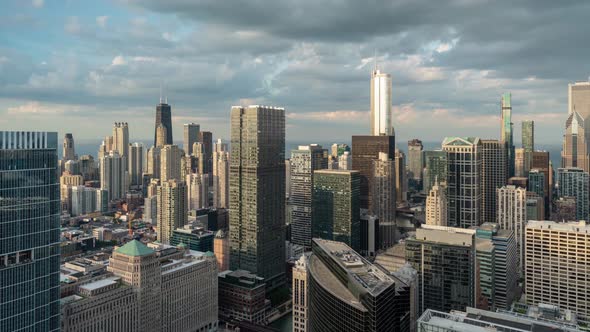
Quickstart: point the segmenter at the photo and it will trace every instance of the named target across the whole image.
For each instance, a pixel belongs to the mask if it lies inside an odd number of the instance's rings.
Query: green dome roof
[[[136,240],[132,240],[123,246],[116,249],[116,252],[122,254],[129,256],[144,256],[149,255],[154,253],[156,252],[142,243]]]

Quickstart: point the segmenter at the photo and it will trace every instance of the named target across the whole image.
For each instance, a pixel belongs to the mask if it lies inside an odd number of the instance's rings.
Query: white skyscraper
[[[386,135],[394,135],[394,130],[392,120],[392,85],[391,76],[375,68],[372,72],[371,77],[371,94],[370,99],[371,121],[371,135],[375,136]]]
[[[192,173],[186,176],[186,181],[188,188],[188,194],[189,210],[194,210],[209,207],[208,191],[209,185],[209,174]]]
[[[108,155],[103,158],[100,163],[100,173],[101,189],[108,191],[108,200],[112,200],[122,198],[125,194],[127,190],[127,172],[125,168],[126,162],[126,158],[119,155],[118,151],[110,151]]]
[[[347,170],[352,170],[352,156],[349,151],[345,151],[342,155],[338,157],[338,169]]]
[[[526,203],[527,199],[526,194],[526,189],[514,186],[515,185],[508,185],[497,189],[497,222],[502,229],[510,230],[514,231],[517,243],[519,262],[519,268],[522,274],[524,267],[523,265],[525,257],[524,252],[524,234],[526,223]]]
[[[130,185],[142,185],[143,160],[143,145],[137,142],[129,145],[129,167]]]
[[[304,254],[297,260],[293,269],[292,290],[293,288],[293,314],[294,318],[293,327],[293,332],[305,332],[309,331],[308,298],[308,257]]]
[[[213,180],[213,206],[216,208],[229,208],[229,187],[229,152],[227,152],[227,145],[223,143],[222,144],[220,139],[215,145],[215,148],[213,152],[213,168],[212,172]]]
[[[447,200],[445,190],[437,181],[432,187],[426,200],[426,224],[431,225],[443,226],[447,226]]]

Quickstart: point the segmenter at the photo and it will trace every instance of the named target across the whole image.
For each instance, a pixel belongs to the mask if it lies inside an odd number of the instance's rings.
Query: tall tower
[[[392,110],[392,83],[391,76],[375,68],[371,74],[370,108],[371,112],[371,135],[375,136],[379,136],[383,135],[388,136],[393,136],[394,134]]]
[[[113,127],[113,143],[114,145],[113,150],[116,150],[121,157],[125,157],[128,161],[129,137],[129,133],[128,124],[123,122],[115,123]]]
[[[426,200],[426,224],[428,225],[447,226],[447,205],[446,190],[445,186],[440,186],[436,179],[434,184],[430,190],[428,196]]]
[[[142,185],[143,159],[143,145],[137,142],[129,145],[129,170],[130,184],[135,186]]]
[[[172,235],[172,233],[176,228],[180,228],[187,224],[188,220],[188,199],[187,186],[184,181],[172,180],[167,181],[163,181],[157,190],[157,226],[158,240],[163,243],[168,244]]]
[[[562,167],[577,167],[587,172],[590,171],[590,132],[586,134],[589,118],[584,119],[577,111],[573,111],[568,117],[566,121],[566,125],[563,143],[562,154]]]
[[[291,242],[309,248],[311,247],[312,231],[312,210],[313,174],[315,170],[323,169],[327,169],[327,159],[323,155],[328,151],[324,149],[319,145],[313,144],[311,145],[300,145],[297,150],[291,150],[290,168],[291,167],[290,177],[291,189],[290,200],[292,208],[291,211]]]
[[[181,180],[181,162],[183,151],[176,145],[165,145],[160,151],[160,179],[163,181],[167,181],[171,179]]]
[[[210,174],[212,171],[212,156],[213,146],[212,137],[212,133],[207,131],[200,131],[198,134],[198,142],[202,144],[203,160],[202,164],[204,168],[200,169],[200,173],[206,173]]]
[[[576,216],[578,220],[589,220],[589,206],[590,202],[589,189],[590,178],[588,173],[579,168],[559,168],[557,172],[558,188],[558,197],[575,197],[576,201]]]
[[[398,149],[395,149],[395,163],[396,185],[396,203],[401,203],[407,199],[407,188],[406,165],[405,160],[406,158],[404,152]],[[445,160],[445,170],[446,168],[446,158]]]
[[[284,283],[285,269],[285,121],[285,110],[281,108],[254,105],[246,107],[234,106],[231,110],[231,144],[230,177],[230,244],[231,248],[230,269],[245,269],[266,279],[267,286],[273,288]]]
[[[167,98],[165,102],[161,96],[160,102],[156,107],[155,131],[154,136],[154,145],[158,147],[157,140],[157,129],[160,124],[166,128],[166,137],[165,144],[170,145],[168,144],[173,144],[172,126],[171,119],[171,106],[167,102]]]
[[[534,121],[530,120],[526,120],[522,122],[522,147],[524,150],[524,174],[526,174],[531,170],[532,166],[532,161],[533,157],[532,157],[534,149]]]
[[[227,150],[227,145],[223,143],[222,144],[220,139],[215,145],[215,149],[213,153],[213,206],[216,208],[223,208],[227,209],[229,206],[229,160],[230,156]]]
[[[379,219],[379,240],[378,245],[380,249],[386,249],[393,246],[396,241],[396,182],[395,161],[385,153],[379,153],[379,159],[373,161],[373,196],[372,213],[376,215]]]
[[[58,147],[57,132],[0,131],[0,195],[2,199],[0,217],[0,330],[11,331],[60,331],[60,189],[57,175]]]
[[[481,210],[482,208],[482,223],[487,222],[496,222],[496,189],[505,185],[507,180],[506,171],[506,156],[505,147],[503,143],[497,140],[481,140],[482,154],[482,168],[481,179],[482,201]]]
[[[508,178],[515,176],[514,148],[515,149],[513,142],[513,124],[511,121],[512,108],[511,105],[511,93],[506,93],[502,95],[501,104],[501,141],[505,144],[506,148],[507,159],[508,169]]]
[[[195,123],[188,123],[184,125],[183,140],[183,149],[188,157],[191,153],[193,144],[199,140],[200,129],[200,125]]]
[[[412,187],[415,189],[420,189],[422,182],[423,160],[423,145],[421,140],[417,139],[413,139],[408,142],[408,163],[409,177],[413,185]]]
[[[295,263],[293,270],[292,286],[293,294],[292,302],[293,304],[293,315],[295,318],[293,324],[293,332],[305,332],[309,331],[308,296],[308,256],[304,254]]]
[[[121,157],[117,151],[110,151],[108,155],[103,158],[100,162],[100,173],[101,189],[108,191],[108,200],[110,201],[124,197],[128,187],[127,184],[127,173],[125,169],[126,161],[125,157]]]
[[[525,268],[523,265],[524,263],[524,229],[526,225],[526,203],[527,199],[526,194],[526,189],[513,186],[514,185],[508,185],[501,188],[497,189],[497,222],[502,229],[513,231],[516,239],[518,251],[518,259],[519,269],[521,276]]]
[[[71,160],[75,160],[76,158],[75,154],[74,139],[72,134],[70,133],[66,133],[64,137],[63,146],[63,159],[64,161]]]

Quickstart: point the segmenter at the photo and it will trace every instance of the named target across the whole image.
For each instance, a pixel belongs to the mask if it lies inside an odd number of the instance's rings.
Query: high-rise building
[[[310,331],[335,331],[344,330],[353,332],[368,331],[410,331],[410,285],[405,284],[402,280],[366,260],[344,243],[320,239],[312,239],[312,254],[309,259],[308,266],[309,295],[308,302],[308,322]]]
[[[375,68],[371,74],[370,104],[371,118],[371,135],[376,136],[394,136],[392,105],[392,85],[391,76]]]
[[[395,161],[388,157],[386,153],[379,153],[379,158],[373,161],[373,197],[372,212],[379,220],[379,238],[377,243],[378,249],[385,249],[393,246],[396,242],[396,186]]]
[[[251,273],[245,270],[237,270],[235,271],[227,270],[219,273],[218,283],[219,313],[222,317],[259,324],[265,324],[266,320],[266,312],[270,307],[270,303],[266,302],[265,295],[266,286],[264,278]]]
[[[142,185],[143,179],[142,175],[143,173],[143,145],[137,142],[129,145],[129,169],[130,185],[138,186]]]
[[[359,198],[360,176],[359,172],[355,170],[316,170],[313,175],[312,216],[312,231],[313,237],[343,242],[358,251],[360,248],[360,217]]]
[[[338,157],[338,169],[347,170],[352,170],[352,156],[349,151],[344,151],[343,154]],[[327,169],[327,164],[326,167]]]
[[[399,203],[406,201],[407,197],[407,183],[405,158],[405,154],[401,151],[399,149],[395,149],[395,163],[396,185],[396,202]],[[446,169],[446,163],[445,166]]]
[[[548,217],[551,211],[551,200],[553,184],[553,172],[551,166],[550,154],[546,151],[534,151],[533,156],[532,169],[536,169],[543,173],[545,180],[544,189],[545,197],[544,195],[545,209],[546,217]]]
[[[502,229],[513,231],[516,239],[518,251],[518,264],[521,275],[524,271],[524,267],[523,264],[525,260],[524,231],[527,215],[527,193],[526,189],[509,185],[508,185],[501,188],[497,189],[497,223],[500,227]]]
[[[83,215],[97,211],[97,192],[98,188],[92,188],[81,186],[72,186],[71,189],[71,216],[78,216]]]
[[[541,220],[545,219],[544,202],[542,197],[533,192],[527,191],[526,212],[526,220]],[[573,220],[572,218],[568,220]]]
[[[293,332],[309,332],[309,315],[308,310],[309,294],[308,261],[309,257],[304,254],[295,262],[295,266],[293,268],[292,288],[293,318]]]
[[[576,82],[572,84],[568,84],[568,115],[578,112],[583,119],[590,117],[590,82]]]
[[[144,222],[151,223],[153,227],[154,226],[157,225],[157,195],[154,195],[150,197],[146,197],[144,200],[143,219]]]
[[[447,175],[447,159],[446,152],[441,150],[435,150],[433,151],[424,151],[424,169],[423,190],[426,194],[429,193],[436,181],[441,182],[445,182]]]
[[[96,180],[98,179],[98,171],[96,162],[92,155],[82,155],[79,159],[80,173],[83,177],[85,181]]]
[[[544,303],[550,303],[574,311],[578,316],[578,321],[586,326],[590,320],[590,302],[588,298],[588,289],[590,289],[590,276],[587,263],[590,259],[590,226],[583,221],[578,222],[558,223],[551,221],[529,221],[526,227],[526,256],[525,289],[527,303],[531,304]]]
[[[146,159],[146,168],[147,174],[150,174],[152,178],[158,179],[160,178],[161,156],[161,148],[153,146],[147,150]]]
[[[524,150],[525,157],[524,164],[524,175],[532,168],[532,155],[534,150],[534,121],[530,120],[522,121],[522,147]]]
[[[157,137],[158,128],[161,124],[165,129],[166,138],[164,144],[165,145],[169,145],[173,144],[172,124],[171,119],[171,106],[167,102],[167,98],[165,102],[161,97],[160,101],[156,108],[155,128],[154,137],[154,145],[159,147]]]
[[[176,145],[166,145],[161,148],[160,155],[160,179],[164,182],[172,179],[181,180],[181,160],[183,156],[183,151]]]
[[[73,135],[70,133],[66,133],[64,137],[63,144],[63,159],[64,161],[71,160],[76,160],[74,141]]]
[[[120,156],[125,158],[126,162],[129,160],[129,130],[127,122],[118,122],[113,124],[113,150],[118,152]]]
[[[426,199],[426,224],[430,225],[447,226],[447,205],[446,190],[445,186],[435,183],[432,187]]]
[[[334,143],[331,147],[330,152],[330,156],[331,156],[336,159],[344,154],[344,152],[350,152],[350,147],[346,144],[342,144]]]
[[[203,158],[202,166],[203,166],[200,170],[201,173],[212,173],[212,158],[213,148],[212,133],[207,131],[200,131],[198,134],[198,142],[202,144],[202,154],[203,152],[202,160]]]
[[[576,216],[577,220],[588,220],[590,209],[590,192],[590,180],[588,172],[586,172],[579,168],[559,168],[557,172],[557,179],[558,183],[557,190],[558,197],[576,197]]]
[[[200,125],[195,123],[188,123],[184,125],[183,140],[183,150],[188,157],[192,152],[192,148],[194,143],[199,141]]]
[[[528,181],[527,190],[536,194],[544,200],[544,197],[547,195],[545,191],[545,174],[537,169],[531,169],[528,174]],[[544,219],[544,215],[543,217],[540,219]]]
[[[491,309],[509,310],[513,302],[518,299],[518,270],[517,245],[513,230],[501,229],[497,223],[485,223],[476,228],[476,247],[479,266],[480,296],[486,297],[483,301],[478,302]]]
[[[501,142],[505,144],[507,160],[507,170],[508,178],[515,176],[515,153],[515,149],[513,141],[513,124],[511,121],[512,110],[511,103],[511,93],[506,93],[502,95],[501,102]]]
[[[0,331],[60,331],[60,193],[57,169],[58,165],[58,140],[56,132],[0,131],[0,193],[2,209],[0,216],[0,313]]]
[[[379,158],[379,153],[382,152],[387,154],[388,158],[393,158],[395,155],[395,136],[352,136],[352,169],[360,172],[361,183],[360,184],[360,207],[364,209],[371,209],[372,183],[373,172],[372,171],[373,161]]]
[[[161,124],[156,127],[156,138],[155,147],[161,148],[165,146],[166,145],[167,135],[167,128],[162,124]]]
[[[443,151],[447,152],[447,160],[448,170],[447,174],[448,226],[467,228],[473,226],[477,226],[481,224],[482,207],[482,189],[481,185],[482,169],[482,147],[480,139],[475,137],[446,137],[442,144]]]
[[[418,139],[414,139],[409,141],[408,142],[408,177],[414,189],[420,189],[421,187],[422,176],[423,168],[423,148],[422,141]]]
[[[313,175],[314,171],[327,168],[327,158],[324,157],[327,151],[317,144],[310,145],[300,145],[297,150],[292,150],[290,162],[291,169],[290,176],[291,192],[290,196],[291,214],[291,242],[302,246],[311,247],[312,229],[312,202],[313,184],[314,180]]]
[[[576,111],[572,112],[566,121],[565,127],[565,131],[561,156],[562,156],[562,167],[578,167],[585,171],[590,171],[590,133],[586,133],[587,123],[590,119],[584,118]]]
[[[188,210],[196,210],[209,207],[209,175],[207,174],[191,173],[186,176],[186,180],[188,197]]]
[[[577,206],[576,197],[560,197],[554,201],[555,206],[555,210],[553,212],[551,216],[551,220],[558,222],[566,222],[570,221],[577,220]],[[539,220],[543,218],[537,219],[528,219],[531,220]]]
[[[218,270],[220,273],[229,269],[230,251],[230,245],[228,236],[227,232],[222,230],[218,230],[215,235],[214,242],[214,251],[217,262]]]
[[[100,163],[100,177],[101,189],[107,190],[109,201],[119,199],[123,197],[127,191],[128,186],[127,181],[126,161],[125,157],[120,156],[116,150],[114,151],[110,151],[108,155],[103,158]]]
[[[500,188],[505,185],[507,179],[505,166],[506,164],[506,157],[504,144],[497,140],[481,140],[482,160],[481,191],[482,190],[482,222],[496,222],[496,212],[497,208],[496,199],[496,189]]]
[[[524,148],[516,148],[515,151],[515,158],[514,156],[515,162],[515,177],[522,177],[526,175],[525,164],[525,158],[526,160],[525,152]]]
[[[285,267],[285,117],[285,109],[255,105],[246,107],[234,106],[231,111],[231,148],[230,171],[230,243],[231,249],[230,268],[247,270],[264,278],[269,288],[284,283]]]
[[[223,148],[220,142],[216,144],[216,149],[213,153],[213,168],[212,172],[213,180],[213,207],[218,208],[229,208],[229,152],[226,151],[227,147]]]
[[[420,312],[429,309],[446,311],[455,310],[463,310],[467,307],[475,305],[477,296],[476,291],[477,282],[475,240],[475,230],[469,229],[447,227],[428,225],[422,225],[422,228],[416,229],[416,237],[407,239],[405,244],[406,252],[406,259],[418,273],[419,284]]]
[[[67,211],[68,213],[72,213],[72,194],[71,196],[72,187],[76,186],[80,186],[84,184],[84,178],[80,175],[73,175],[68,172],[64,172],[59,178],[60,187],[60,192],[61,206],[63,211]]]
[[[183,227],[188,221],[188,203],[187,186],[183,181],[173,180],[163,181],[157,190],[157,228],[158,240],[162,243],[168,244],[172,235],[173,230]]]

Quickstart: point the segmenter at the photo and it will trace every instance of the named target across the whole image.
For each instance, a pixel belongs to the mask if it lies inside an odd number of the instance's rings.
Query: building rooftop
[[[155,252],[155,251],[147,247],[147,246],[140,242],[136,240],[132,240],[123,246],[116,249],[115,251],[118,253],[123,254],[129,256],[145,256],[156,253]]]
[[[79,286],[80,289],[91,291],[116,284],[120,281],[120,277],[109,277],[109,278],[97,280],[83,285]]]
[[[526,226],[527,229],[546,229],[557,230],[561,231],[583,233],[590,234],[590,224],[588,224],[584,221],[559,223],[552,221],[539,221],[529,220]]]
[[[476,230],[470,229],[423,224],[420,228],[416,229],[416,233],[415,240],[452,245],[464,246],[469,247],[473,245],[473,240]]]
[[[315,169],[314,174],[318,173],[327,174],[355,174],[360,172],[357,170],[351,170],[335,169],[329,170],[331,169],[323,169],[319,170],[316,170]]]
[[[457,146],[466,146],[475,145],[479,143],[480,139],[477,137],[445,137],[442,143],[443,147],[444,145]]]

